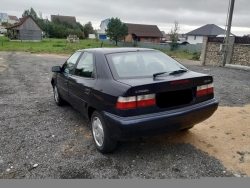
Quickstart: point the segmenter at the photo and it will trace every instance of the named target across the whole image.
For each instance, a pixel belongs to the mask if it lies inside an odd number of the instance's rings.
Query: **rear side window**
[[[185,67],[167,55],[161,52],[155,51],[145,51],[141,52],[136,52],[118,53],[110,54],[106,55],[107,59],[113,75],[116,79],[128,78],[145,77],[152,77],[154,73],[165,72],[170,72],[181,69],[186,69]]]
[[[94,77],[93,70],[94,72],[94,67],[93,54],[88,52],[84,52],[84,53],[81,57],[76,67],[75,72],[74,74],[78,76],[89,78],[93,78]]]

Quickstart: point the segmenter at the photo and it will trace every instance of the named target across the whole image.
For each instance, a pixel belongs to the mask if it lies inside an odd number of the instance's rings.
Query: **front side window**
[[[94,76],[94,67],[93,54],[88,52],[84,52],[84,53],[80,59],[76,67],[74,75],[89,78],[93,78]]]
[[[115,79],[120,79],[146,77],[152,77],[154,73],[165,72],[170,72],[182,69],[186,69],[185,67],[167,55],[161,52],[155,51],[143,51],[139,52],[135,52],[119,53],[110,54],[106,55],[110,67],[113,75]]]
[[[63,71],[68,74],[72,74],[74,70],[75,65],[78,59],[82,52],[76,52],[69,58],[68,59],[64,64],[63,67]]]

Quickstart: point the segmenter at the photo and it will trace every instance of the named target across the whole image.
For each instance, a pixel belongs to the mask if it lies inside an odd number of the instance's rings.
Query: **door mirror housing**
[[[59,66],[53,66],[51,70],[52,72],[61,73],[62,72],[62,68]]]

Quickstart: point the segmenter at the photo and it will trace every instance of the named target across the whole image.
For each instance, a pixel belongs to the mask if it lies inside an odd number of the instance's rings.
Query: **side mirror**
[[[53,66],[51,70],[53,72],[57,72],[58,73],[62,72],[62,68],[59,66]]]

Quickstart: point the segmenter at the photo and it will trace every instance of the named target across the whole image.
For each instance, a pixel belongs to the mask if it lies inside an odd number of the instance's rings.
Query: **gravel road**
[[[54,55],[41,55],[13,52],[0,52],[0,173],[0,179],[17,178],[62,178],[66,179],[71,178],[97,179],[102,178],[125,179],[129,178],[133,179],[137,178],[156,179],[213,177],[228,177],[235,176],[233,172],[226,169],[219,160],[199,150],[192,145],[187,143],[172,144],[160,141],[159,137],[165,137],[165,140],[171,139],[171,134],[147,138],[142,138],[130,141],[121,142],[118,148],[114,153],[105,155],[100,154],[95,148],[93,143],[89,126],[89,121],[82,117],[82,115],[69,105],[58,107],[54,102],[52,88],[50,84],[51,70],[52,65],[62,65],[67,57]],[[250,92],[244,92],[246,87],[250,87],[249,77],[249,72],[245,71],[215,67],[203,67],[183,62],[190,69],[196,71],[210,74],[214,76],[214,81],[216,96],[222,106],[240,106],[250,103]]]

